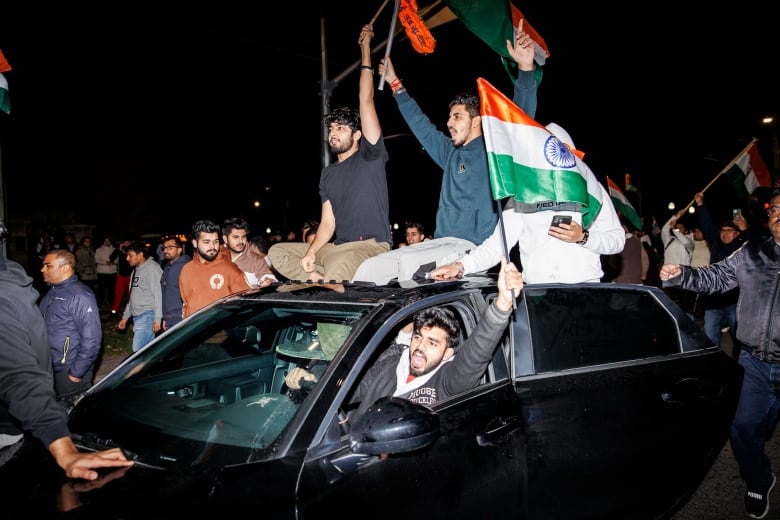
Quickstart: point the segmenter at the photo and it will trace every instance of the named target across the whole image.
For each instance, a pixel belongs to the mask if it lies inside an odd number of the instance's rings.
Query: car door
[[[717,348],[684,349],[677,321],[686,318],[651,291],[623,287],[613,284],[527,288],[518,306],[514,327],[516,384],[521,403],[528,467],[527,490],[529,519],[569,518],[655,518],[676,508],[694,492],[726,441],[742,375],[737,364]]]
[[[410,515],[432,518],[488,518],[509,515],[515,518],[524,518],[524,452],[519,401],[510,381],[505,375],[502,379],[484,384],[433,406],[438,426],[438,434],[429,445],[411,451],[385,455],[364,455],[352,452],[345,432],[337,441],[330,444],[325,440],[311,450],[302,470],[298,489],[299,503],[299,518],[321,518],[324,512],[339,512],[340,516],[350,518],[404,518]],[[466,300],[447,304],[461,314],[465,326],[474,327],[476,309]],[[491,374],[508,374],[503,349],[499,347],[493,360],[501,367],[491,367]],[[421,306],[412,306],[407,312],[409,316]],[[399,324],[404,321],[397,316],[393,318]],[[398,422],[409,418],[398,417]]]

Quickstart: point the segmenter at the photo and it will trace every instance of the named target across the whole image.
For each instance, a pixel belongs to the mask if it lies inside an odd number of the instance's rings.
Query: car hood
[[[227,510],[233,512],[252,509],[254,516],[258,515],[258,504],[262,504],[262,518],[287,518],[293,509],[294,497],[284,490],[295,490],[296,471],[275,460],[229,467],[208,467],[204,466],[166,470],[154,469],[141,464],[125,469],[109,471],[101,469],[98,481],[69,479],[37,441],[28,438],[12,460],[0,468],[0,485],[3,489],[5,510],[18,511],[40,518],[128,519],[173,518],[189,513],[201,518],[205,513],[223,514]]]

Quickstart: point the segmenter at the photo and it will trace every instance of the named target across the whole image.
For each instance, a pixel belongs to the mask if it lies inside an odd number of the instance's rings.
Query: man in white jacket
[[[502,213],[502,217],[491,236],[456,262],[438,268],[430,272],[430,277],[438,280],[459,278],[466,274],[484,271],[496,265],[505,253],[502,232],[506,235],[506,247],[510,249],[517,242],[525,283],[541,283],[552,282],[567,283],[600,282],[603,273],[600,255],[616,254],[622,252],[625,242],[625,233],[606,189],[598,182],[602,205],[596,217],[587,229],[582,227],[582,213],[572,203],[555,203],[545,204],[543,209],[531,212],[520,211],[511,199]],[[575,145],[567,132],[554,122],[546,127],[557,137],[571,148]],[[553,214],[572,218],[570,223],[562,223],[556,227],[552,225]]]

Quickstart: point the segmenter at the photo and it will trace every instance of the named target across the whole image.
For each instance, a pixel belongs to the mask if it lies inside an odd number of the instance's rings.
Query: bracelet
[[[403,84],[402,84],[400,79],[395,79],[390,85],[391,89],[393,93],[396,93],[403,90],[404,89]]]
[[[373,67],[367,65],[363,65],[359,67],[361,71],[365,70],[371,72],[373,75],[374,71]]]

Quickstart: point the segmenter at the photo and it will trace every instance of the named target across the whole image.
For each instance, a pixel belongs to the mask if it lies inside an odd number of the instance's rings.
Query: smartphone
[[[551,227],[559,227],[561,223],[567,224],[571,224],[572,218],[570,215],[553,215],[551,223]]]
[[[737,208],[733,209],[732,210],[732,219],[735,219],[741,215],[741,210]]]

